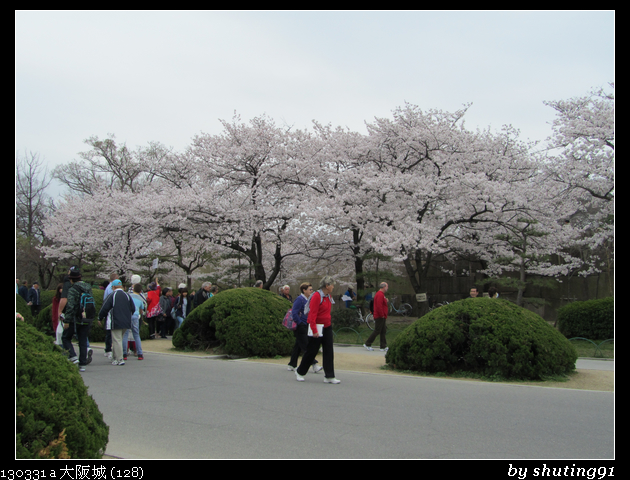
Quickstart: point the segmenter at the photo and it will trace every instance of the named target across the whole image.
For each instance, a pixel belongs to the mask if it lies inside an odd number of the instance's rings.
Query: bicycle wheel
[[[374,330],[375,326],[375,322],[374,317],[372,313],[368,313],[365,319],[367,325],[370,330]]]
[[[411,305],[407,303],[402,303],[399,310],[400,315],[405,316],[410,315],[412,311],[412,309]]]

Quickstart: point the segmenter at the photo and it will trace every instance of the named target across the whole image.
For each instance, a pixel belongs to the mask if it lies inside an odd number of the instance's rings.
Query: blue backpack
[[[72,288],[76,288],[80,293],[79,307],[76,320],[79,324],[82,320],[86,322],[91,322],[96,316],[96,307],[94,298],[92,294],[91,289],[87,291],[82,290],[81,286],[77,284],[73,284]]]

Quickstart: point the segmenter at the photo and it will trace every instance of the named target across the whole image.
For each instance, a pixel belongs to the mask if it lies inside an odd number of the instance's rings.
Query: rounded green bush
[[[70,362],[58,346],[53,345],[53,340],[26,323],[21,321],[16,321],[16,458],[101,458],[108,441],[109,427],[104,423],[102,414],[94,400],[89,394],[76,365]]]
[[[575,369],[577,354],[573,345],[559,332],[538,315],[503,299],[471,298],[446,305],[432,311],[419,319],[398,335],[391,345],[386,355],[386,363],[397,369],[436,373],[443,372],[469,371],[488,376],[525,379],[539,379],[556,374],[566,374]]]
[[[593,340],[605,340],[614,338],[614,298],[610,297],[603,299],[575,302],[573,302],[558,309],[558,318],[557,323],[559,331],[564,334],[567,338],[576,337],[582,337]]]
[[[294,333],[282,326],[283,317],[291,306],[289,301],[274,293],[256,288],[240,288],[223,291],[193,310],[173,336],[173,343],[176,348],[184,349],[188,348],[196,349],[219,345],[226,354],[238,356],[250,356],[271,357],[290,354],[295,341]]]
[[[16,294],[16,303],[15,305],[16,313],[19,313],[24,319],[28,324],[33,324],[34,320],[32,316],[31,309],[27,304],[27,303],[20,295]]]

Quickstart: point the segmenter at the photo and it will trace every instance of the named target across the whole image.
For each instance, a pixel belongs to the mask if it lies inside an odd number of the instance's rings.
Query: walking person
[[[132,316],[136,309],[134,302],[130,296],[123,290],[122,282],[118,279],[111,282],[113,292],[104,302],[99,313],[99,319],[106,319],[105,329],[111,331],[112,347],[113,358],[112,359],[112,365],[124,365],[122,339],[124,331],[131,328],[132,322]]]
[[[64,349],[68,351],[70,361],[79,364],[79,371],[85,371],[85,367],[91,360],[91,356],[88,356],[88,348],[89,350],[88,338],[92,323],[95,314],[95,310],[90,312],[86,310],[82,311],[81,298],[83,294],[88,294],[91,296],[91,286],[87,283],[82,281],[82,276],[80,271],[74,266],[70,272],[68,277],[71,285],[67,292],[65,307],[65,311],[59,317],[59,321],[63,323],[64,331],[62,335],[62,344]],[[71,340],[76,333],[79,345],[79,355],[78,358]]]
[[[323,367],[325,376],[324,383],[338,384],[341,381],[335,378],[334,367],[333,336],[331,321],[331,309],[334,301],[331,295],[334,288],[334,280],[329,276],[325,276],[320,282],[319,290],[311,295],[308,305],[307,323],[312,333],[308,341],[307,349],[298,368],[295,371],[297,381],[305,381],[304,377],[316,356],[321,345],[323,352]],[[319,334],[317,326],[318,324],[322,325],[322,335]]]
[[[293,371],[297,368],[297,361],[300,354],[304,356],[308,346],[308,328],[307,317],[304,310],[309,298],[312,294],[313,288],[311,284],[305,282],[300,285],[301,294],[296,299],[293,305],[291,314],[296,326],[294,333],[296,341],[293,348],[288,366],[288,370]],[[323,369],[315,358],[312,364],[314,374],[319,372]]]
[[[144,360],[139,331],[140,327],[140,319],[146,312],[147,305],[141,294],[142,292],[142,287],[140,283],[133,284],[133,292],[130,296],[134,303],[136,309],[131,318],[131,329],[124,332],[122,341],[124,353],[123,356],[123,360],[127,360],[129,347],[128,346],[128,339],[129,333],[131,330],[135,345],[135,349],[138,360]]]
[[[372,344],[378,335],[380,337],[380,350],[387,352],[388,350],[386,336],[387,328],[386,324],[388,313],[388,302],[385,294],[388,289],[388,285],[385,281],[379,285],[379,289],[374,296],[374,313],[375,327],[373,332],[368,338],[363,346],[369,351],[373,351]]]
[[[105,349],[104,354],[107,358],[112,359],[112,344],[111,331],[106,329],[105,332]],[[112,284],[114,280],[119,279],[119,275],[116,273],[111,273],[109,277],[109,283],[106,285],[103,297],[103,303],[113,292],[113,288]]]

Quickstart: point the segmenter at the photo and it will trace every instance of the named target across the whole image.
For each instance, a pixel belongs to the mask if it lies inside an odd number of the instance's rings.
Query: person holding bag
[[[334,301],[331,295],[334,288],[334,280],[329,276],[325,276],[320,282],[320,287],[318,291],[312,294],[305,310],[308,310],[307,320],[309,331],[309,337],[307,349],[298,368],[295,372],[297,381],[305,381],[304,377],[313,363],[321,345],[323,352],[323,367],[325,376],[324,383],[340,384],[340,380],[336,379],[334,369],[333,334],[331,320],[331,309]],[[321,335],[318,330],[318,325],[323,326]]]

